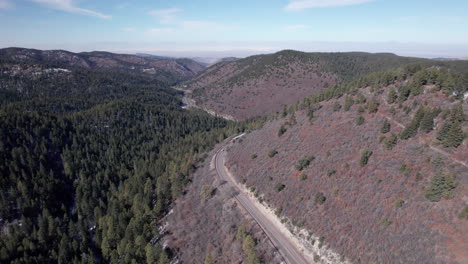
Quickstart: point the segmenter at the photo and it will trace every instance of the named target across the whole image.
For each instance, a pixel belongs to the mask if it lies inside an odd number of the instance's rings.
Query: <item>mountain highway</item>
[[[239,186],[235,181],[225,166],[226,152],[224,147],[217,151],[214,157],[216,171],[219,178],[237,191],[235,198],[240,205],[247,211],[258,224],[283,257],[286,263],[291,264],[301,264],[312,263],[307,261],[301,252],[289,238],[279,230],[279,228],[259,209],[251,199]]]

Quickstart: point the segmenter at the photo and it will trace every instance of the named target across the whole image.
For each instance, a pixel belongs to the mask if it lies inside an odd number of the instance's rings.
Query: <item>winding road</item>
[[[224,147],[217,151],[214,157],[216,171],[219,178],[237,191],[235,198],[240,205],[249,213],[262,229],[267,236],[283,257],[286,263],[293,264],[303,264],[310,263],[305,258],[301,252],[289,238],[279,230],[279,228],[256,206],[251,197],[243,191],[230,174],[225,166],[226,152]]]

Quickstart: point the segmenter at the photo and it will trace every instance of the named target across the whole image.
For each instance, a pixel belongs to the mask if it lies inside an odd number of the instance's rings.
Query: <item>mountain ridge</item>
[[[306,96],[320,92],[322,89],[355,79],[368,73],[382,71],[412,63],[427,62],[427,59],[402,57],[389,53],[373,53],[357,52],[335,53],[309,53],[291,50],[284,50],[273,54],[256,55],[234,61],[220,62],[209,67],[192,79],[184,83],[183,88],[193,91],[193,98],[201,105],[216,112],[233,116],[237,119],[245,119],[257,116],[265,116],[279,111],[285,106],[293,103]]]

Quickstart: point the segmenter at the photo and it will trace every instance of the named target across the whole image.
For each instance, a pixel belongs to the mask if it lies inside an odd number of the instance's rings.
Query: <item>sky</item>
[[[237,0],[233,1],[219,0],[25,0],[0,0],[0,47],[22,47],[44,49],[64,49],[78,52],[83,51],[102,50],[121,53],[145,53],[174,56],[207,57],[244,56],[261,53],[269,53],[284,49],[327,52],[348,51],[391,52],[405,56],[428,57],[468,58],[468,0]]]

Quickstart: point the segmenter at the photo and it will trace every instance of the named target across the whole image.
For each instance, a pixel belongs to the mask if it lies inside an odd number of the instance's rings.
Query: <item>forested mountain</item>
[[[241,183],[262,203],[271,207],[279,219],[289,227],[312,253],[316,261],[362,263],[465,263],[468,258],[466,249],[468,177],[468,104],[468,74],[441,67],[408,66],[384,72],[370,74],[356,80],[328,88],[285,109],[260,129],[248,134],[228,151],[230,169]],[[332,259],[333,253],[340,257]]]
[[[386,53],[380,53],[374,54],[357,52],[341,53],[308,53],[286,50],[273,54],[252,56],[244,59],[218,63],[208,68],[201,74],[185,83],[183,87],[193,91],[193,97],[199,106],[212,110],[221,114],[232,116],[237,119],[244,119],[256,116],[273,114],[280,111],[286,105],[291,104],[306,96],[318,93],[325,88],[356,79],[370,73],[383,71],[409,64],[420,63],[427,65],[444,65],[459,69],[465,69],[468,63],[464,61],[442,62],[417,58],[402,57]]]
[[[353,262],[387,262],[396,258],[410,262],[413,257],[427,262],[459,262],[467,257],[462,249],[467,209],[462,198],[466,195],[468,152],[466,141],[467,125],[465,96],[468,89],[465,61],[437,62],[385,54],[348,53],[340,54],[312,54],[289,51],[220,63],[211,67],[192,81],[180,84],[199,70],[190,70],[192,62],[163,58],[147,58],[98,52],[77,54],[64,51],[42,51],[22,49],[2,49],[0,60],[0,263],[168,263],[172,260],[239,261],[282,262],[265,235],[233,202],[231,192],[217,194],[215,189],[208,188],[213,181],[212,160],[205,154],[229,136],[258,128],[265,121],[231,122],[196,109],[186,110],[181,108],[182,93],[167,87],[187,85],[202,102],[210,102],[218,88],[252,89],[252,98],[229,96],[228,92],[217,95],[221,103],[242,108],[245,100],[250,100],[264,109],[244,107],[238,118],[278,112],[261,128],[247,135],[229,150],[229,166],[239,179],[293,227],[304,228],[320,241],[314,247],[325,244]],[[279,101],[274,103],[262,94],[272,86]],[[161,61],[177,67],[161,69],[157,67]],[[203,244],[195,243],[198,237],[204,240]]]
[[[179,72],[147,74],[117,67],[92,66],[90,62],[96,58],[121,56],[105,54],[74,54],[66,52],[45,52],[22,50],[10,56],[11,50],[3,50],[1,75],[0,140],[0,263],[169,263],[170,251],[163,251],[159,242],[158,223],[170,207],[174,199],[183,193],[189,177],[202,153],[230,134],[243,130],[243,125],[216,118],[198,110],[185,110],[180,107],[181,94],[167,87],[180,78]]]
[[[93,52],[75,53],[59,50],[50,50],[46,51],[17,48],[0,49],[0,93],[8,93],[9,97],[19,96],[23,98],[39,96],[57,96],[70,93],[81,93],[86,92],[99,93],[98,89],[113,89],[112,93],[116,93],[118,89],[128,89],[128,87],[123,87],[121,83],[130,82],[130,78],[137,82],[144,82],[154,84],[158,86],[165,85],[171,85],[194,76],[204,69],[203,65],[189,59],[175,59],[116,54],[105,52]]]

